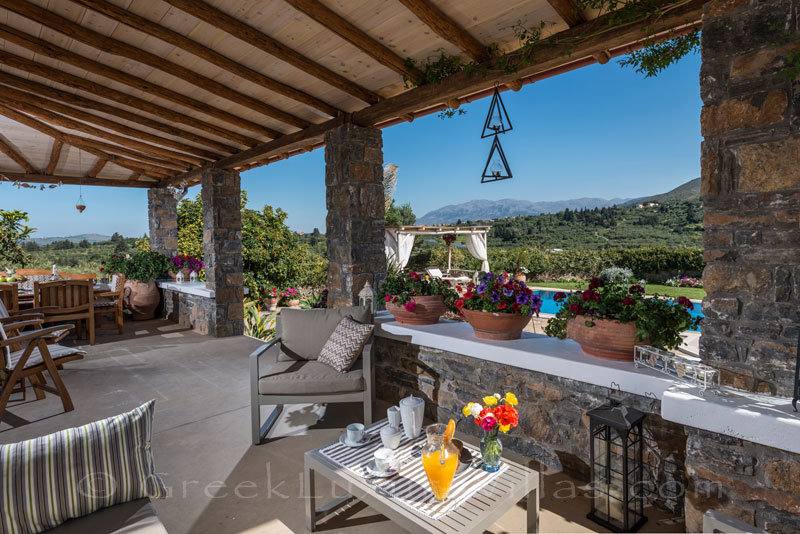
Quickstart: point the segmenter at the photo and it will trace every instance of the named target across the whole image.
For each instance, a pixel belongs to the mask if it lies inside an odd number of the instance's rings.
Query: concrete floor
[[[63,414],[59,399],[51,395],[38,402],[29,390],[27,401],[12,401],[0,426],[0,444],[20,441],[126,411],[150,399],[156,399],[153,450],[157,467],[171,491],[170,498],[154,502],[160,517],[170,533],[267,533],[304,532],[304,501],[302,491],[302,461],[304,451],[336,439],[348,422],[362,418],[360,405],[301,405],[288,407],[269,441],[256,448],[250,444],[249,415],[248,354],[261,342],[247,337],[220,339],[204,337],[165,321],[127,322],[125,336],[100,332],[96,346],[85,347],[89,354],[84,360],[68,363],[61,375],[73,398],[76,410]],[[581,488],[583,484],[560,473],[542,473],[541,532],[606,532],[585,518],[589,502]],[[358,503],[319,525],[322,531],[333,532],[390,534],[403,531],[369,508]],[[675,519],[649,507],[646,513],[650,518],[642,532],[682,532],[682,519]],[[494,525],[492,532],[520,532],[524,526],[524,509],[516,507]],[[317,491],[322,500],[336,491],[320,479]],[[528,460],[508,454],[512,459],[524,462]]]

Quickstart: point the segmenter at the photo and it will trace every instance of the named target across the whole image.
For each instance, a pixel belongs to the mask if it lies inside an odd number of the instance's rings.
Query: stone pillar
[[[327,225],[328,287],[329,292],[328,301],[331,307],[349,306],[358,302],[358,294],[368,280],[376,290],[386,277],[386,262],[384,248],[384,211],[382,135],[380,130],[347,123],[326,133],[325,140]]]
[[[215,169],[203,171],[202,178],[202,188],[205,274],[207,287],[215,291],[209,333],[217,337],[240,335],[244,333],[243,310],[243,280],[241,214],[241,196],[240,177],[238,172]]]
[[[177,201],[171,193],[165,188],[149,188],[148,195],[149,237],[151,250],[156,251],[171,257],[177,254],[178,250],[177,211]]]

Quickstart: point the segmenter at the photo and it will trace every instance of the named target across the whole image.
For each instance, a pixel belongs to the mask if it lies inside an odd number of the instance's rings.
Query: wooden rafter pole
[[[298,128],[305,128],[311,124],[307,121],[295,116],[248,95],[239,92],[217,81],[197,73],[183,65],[169,61],[145,50],[94,31],[26,0],[0,0],[0,6],[62,34],[104,52],[127,58],[152,67],[213,94],[266,116]]]
[[[169,121],[170,125],[124,109],[9,74],[0,71],[0,82],[22,89],[30,93],[58,100],[74,106],[109,114],[133,122],[230,154],[237,151],[237,147],[173,126],[173,122],[189,125],[206,133],[224,138],[245,146],[252,146],[257,144],[255,140],[198,120],[152,103],[114,90],[87,80],[0,50],[0,62],[16,68],[75,89],[83,91],[141,110]]]
[[[303,55],[232,16],[214,7],[199,0],[164,0],[169,4],[215,27],[222,29],[238,39],[251,45],[323,81],[328,84],[368,103],[372,104],[382,100],[379,95],[361,86],[339,74],[307,58]]]
[[[15,44],[54,60],[62,61],[113,81],[124,84],[141,91],[173,102],[234,125],[273,139],[279,137],[282,133],[219,109],[200,101],[177,92],[149,82],[145,80],[75,53],[5,25],[0,25],[0,37]]]
[[[20,173],[0,172],[0,181],[4,177],[11,181],[18,181],[30,183],[61,183],[69,185],[127,187],[147,188],[156,187],[160,185],[159,181],[140,181],[134,182],[124,179],[108,179],[66,176],[58,176],[44,175],[33,173]]]
[[[102,159],[98,159],[92,167],[87,173],[86,178],[96,178],[105,166],[108,160]]]
[[[586,20],[582,14],[578,9],[576,4],[571,0],[547,0],[551,7],[556,11],[559,16],[570,28],[586,22]]]
[[[428,0],[399,0],[405,7],[443,39],[455,45],[475,61],[480,62],[485,61],[488,57],[488,48]]]
[[[3,104],[0,104],[0,114],[58,140],[101,158],[107,159],[120,166],[153,178],[159,180],[175,175],[175,171],[128,158],[115,155],[104,151],[97,147],[106,145],[97,141],[70,134],[65,133],[42,122],[28,116]]]
[[[419,83],[426,77],[419,69],[407,64],[404,59],[335,12],[317,0],[284,0],[296,9],[302,12],[329,30],[335,33],[378,61],[385,66]]]
[[[137,181],[140,177],[141,175],[137,173],[132,173],[128,178],[129,181]]]
[[[8,156],[27,172],[35,172],[35,169],[31,163],[19,152],[9,144],[0,136],[0,151]]]
[[[184,50],[219,67],[244,79],[284,96],[312,107],[332,117],[336,115],[340,110],[318,98],[264,75],[237,62],[185,36],[111,3],[105,0],[71,0],[76,3],[135,29],[141,31]]]
[[[55,172],[61,153],[64,143],[58,139],[54,139],[50,155],[48,164],[43,174],[51,175]]]

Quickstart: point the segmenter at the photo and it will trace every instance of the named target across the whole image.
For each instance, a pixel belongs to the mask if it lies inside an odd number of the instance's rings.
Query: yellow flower
[[[518,405],[518,401],[516,397],[513,393],[509,392],[506,395],[505,399],[506,403],[512,406],[516,406]]]
[[[471,414],[472,402],[469,403],[463,407],[462,412],[462,413],[465,417],[469,417]]]
[[[483,398],[484,404],[488,407],[492,407],[497,405],[497,398],[494,396],[487,396]]]
[[[510,425],[501,425],[503,424],[499,425],[499,430],[504,433],[507,433],[510,429]]]

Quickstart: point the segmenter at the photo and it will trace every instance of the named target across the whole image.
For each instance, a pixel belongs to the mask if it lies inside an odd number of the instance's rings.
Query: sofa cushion
[[[69,519],[83,516],[100,509],[149,496],[166,497],[166,488],[155,470],[151,449],[152,422],[154,401],[150,401],[134,410],[80,427],[67,429],[53,434],[14,444],[0,445],[0,487],[2,491],[0,502],[0,530],[7,532],[40,532],[57,526]]]
[[[349,372],[341,373],[327,364],[316,361],[276,361],[264,370],[259,380],[259,393],[263,395],[309,395],[358,392],[364,391],[365,385],[363,377],[362,361],[360,358]]]
[[[278,358],[281,361],[304,360],[317,360],[323,347],[343,318],[349,316],[357,322],[368,324],[373,324],[371,310],[365,307],[346,307],[342,308],[304,310],[283,308],[280,313],[281,353]]]
[[[77,348],[64,346],[56,344],[52,344],[47,346],[50,355],[55,364],[59,365],[58,359],[78,355],[83,356],[87,355],[85,351]],[[25,369],[44,363],[38,346],[33,348],[25,364]],[[11,372],[19,361],[26,349],[13,352],[6,358],[6,369]]]
[[[348,316],[343,318],[321,350],[319,362],[329,365],[340,373],[344,373],[348,371],[361,354],[364,346],[372,334],[375,325],[359,323]]]
[[[167,530],[157,516],[153,506],[147,498],[133,501],[102,509],[83,517],[69,520],[56,528],[49,530],[48,534],[163,534],[167,534]]]

